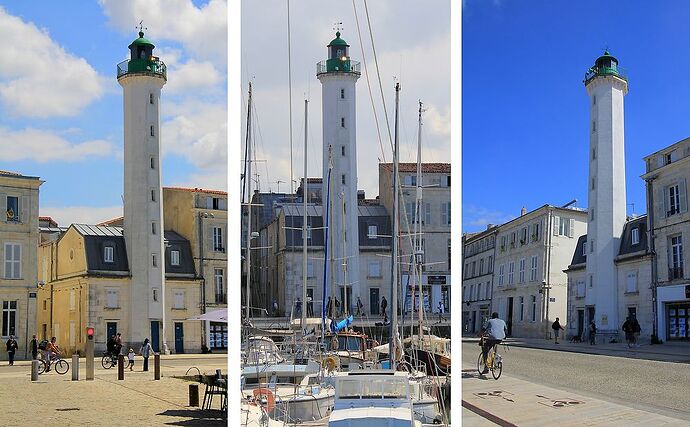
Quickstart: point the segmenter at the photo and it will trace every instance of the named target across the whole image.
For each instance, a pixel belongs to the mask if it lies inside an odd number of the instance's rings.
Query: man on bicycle
[[[483,339],[482,347],[482,351],[485,367],[482,374],[487,374],[489,371],[487,364],[488,351],[495,345],[499,344],[506,337],[507,327],[506,323],[501,319],[499,319],[497,312],[493,312],[490,319],[486,322],[481,331],[482,341]]]
[[[61,353],[57,344],[56,343],[56,337],[52,337],[50,341],[47,343],[45,352],[46,368],[46,372],[50,371],[50,367],[52,359],[56,356],[59,356]]]

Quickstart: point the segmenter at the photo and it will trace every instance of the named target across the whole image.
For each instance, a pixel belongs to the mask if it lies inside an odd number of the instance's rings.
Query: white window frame
[[[499,265],[498,274],[498,286],[503,286],[504,278],[504,264],[500,264],[502,265]]]
[[[520,322],[523,322],[524,320],[524,296],[519,296],[519,318]]]
[[[213,236],[213,248],[214,252],[222,252],[224,251],[223,242],[223,231],[222,227],[213,226],[212,230]]]
[[[510,285],[514,284],[514,277],[515,265],[514,261],[511,261],[509,264],[508,275],[508,285]]]
[[[14,300],[6,300],[2,302],[2,337],[7,337],[10,335],[17,335],[17,321],[18,301]],[[13,324],[14,330],[10,329]]]
[[[103,255],[105,264],[106,263],[113,263],[114,261],[114,248],[112,245],[108,245],[104,247],[104,253]]]
[[[530,295],[531,299],[531,322],[536,322],[536,316],[537,304],[536,299],[537,299],[535,295]]]
[[[631,230],[631,243],[632,245],[636,245],[639,244],[639,227],[636,227]]]
[[[579,298],[584,298],[585,296],[586,288],[586,284],[584,280],[578,280],[576,283],[576,297]]]
[[[518,283],[524,283],[525,281],[525,274],[526,260],[527,259],[523,258],[519,260],[519,279]]]
[[[21,197],[19,196],[10,194],[5,196],[5,203],[6,211],[3,218],[5,222],[14,223],[21,223],[22,218],[21,217]],[[12,211],[12,217],[9,216],[8,202],[10,198],[17,199],[17,212]]]
[[[76,310],[76,292],[74,289],[70,289],[69,294],[69,310],[72,311]]]
[[[180,264],[180,251],[176,249],[172,249],[170,253],[170,256],[171,266],[179,266]]]
[[[374,239],[378,238],[378,229],[377,225],[368,225],[368,238],[370,239]]]

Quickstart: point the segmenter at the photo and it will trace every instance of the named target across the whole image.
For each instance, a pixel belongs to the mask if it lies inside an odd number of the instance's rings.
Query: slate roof
[[[618,253],[616,258],[624,257],[635,254],[642,256],[648,253],[647,223],[647,215],[643,215],[626,221],[621,237],[621,241]],[[579,237],[569,268],[577,266],[584,266],[586,263],[586,257],[583,253],[583,246],[587,240],[587,235],[583,235]],[[639,241],[636,245],[632,243],[632,229],[639,228]]]
[[[387,210],[384,206],[358,205],[358,227],[359,243],[360,247],[371,247],[390,246],[391,242],[391,238],[379,237],[372,239],[368,239],[368,227],[371,225],[377,225],[377,235],[388,236],[392,234],[390,217]],[[307,210],[308,222],[312,228],[322,228],[312,230],[311,246],[323,246],[324,242],[323,218],[322,215],[323,210],[321,205],[308,205]],[[304,208],[302,204],[286,204],[281,207],[285,213],[285,221],[286,227],[295,228],[301,228],[302,224]],[[286,246],[302,246],[302,236],[300,230],[285,230],[286,240]]]
[[[111,273],[116,275],[129,274],[129,268],[125,242],[122,227],[89,225],[85,224],[73,224],[72,227],[84,237],[87,263],[87,270],[91,273],[107,274]],[[165,251],[166,275],[194,277],[195,271],[190,242],[182,236],[172,230],[165,230],[164,235],[166,247]],[[172,250],[178,250],[180,254],[180,265],[176,266],[171,265],[170,254]],[[105,246],[113,247],[113,262],[104,262]]]

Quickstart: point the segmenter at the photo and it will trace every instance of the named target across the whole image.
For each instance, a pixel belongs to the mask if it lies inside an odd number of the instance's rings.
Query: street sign
[[[431,275],[427,277],[427,284],[431,285],[434,284],[438,284],[445,285],[446,283],[446,276],[444,275]]]

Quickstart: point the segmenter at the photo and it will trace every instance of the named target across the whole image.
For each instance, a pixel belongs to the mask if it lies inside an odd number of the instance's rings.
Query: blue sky
[[[121,214],[121,198],[123,182],[122,146],[123,122],[122,88],[116,82],[115,65],[128,57],[127,47],[137,36],[135,26],[143,19],[147,37],[157,46],[154,51],[168,66],[168,80],[162,95],[163,184],[222,189],[227,189],[227,2],[223,0],[198,1],[182,0],[113,0],[57,2],[43,0],[28,2],[0,1],[0,34],[5,46],[0,54],[0,169],[36,176],[46,181],[40,189],[40,215],[51,215],[64,225],[74,222],[96,222]]]
[[[462,19],[462,80],[463,232],[482,230],[487,223],[500,223],[518,216],[522,205],[530,211],[546,203],[560,205],[576,198],[580,207],[587,207],[588,143],[588,98],[582,81],[585,72],[607,46],[628,74],[629,92],[625,99],[625,140],[627,201],[638,215],[646,212],[644,183],[639,177],[645,172],[642,157],[690,136],[690,26],[690,3],[679,1],[652,3],[639,1],[581,2],[464,0]]]

